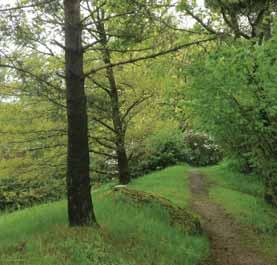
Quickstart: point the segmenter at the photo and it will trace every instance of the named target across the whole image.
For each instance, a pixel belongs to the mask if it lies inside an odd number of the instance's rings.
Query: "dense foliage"
[[[203,134],[190,131],[182,132],[183,131],[172,124],[170,128],[166,127],[161,129],[146,139],[145,145],[140,148],[141,155],[139,160],[133,161],[131,163],[132,176],[138,176],[156,170],[180,163],[187,163],[196,166],[204,166],[217,164],[223,157],[220,149],[208,135]]]
[[[187,97],[192,100],[187,103],[192,113],[198,117],[197,123],[217,139],[223,147],[226,153],[235,157],[240,164],[243,171],[255,171],[263,175],[266,183],[270,186],[268,195],[275,203],[276,201],[276,172],[277,166],[276,162],[277,152],[277,126],[276,119],[277,115],[276,108],[277,95],[276,84],[276,37],[262,46],[254,46],[250,43],[246,42],[240,42],[236,44],[226,45],[222,45],[214,49],[208,56],[204,56],[197,60],[189,70],[190,79],[189,84],[190,89],[187,93]]]
[[[17,210],[23,208],[32,206],[39,203],[44,203],[59,200],[65,198],[65,183],[64,179],[55,179],[51,178],[45,179],[38,178],[34,179],[23,179],[18,177],[14,178],[1,179],[0,186],[1,191],[0,198],[0,210]]]

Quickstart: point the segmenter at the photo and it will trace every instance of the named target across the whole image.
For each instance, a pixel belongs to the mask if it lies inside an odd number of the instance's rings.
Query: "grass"
[[[80,264],[85,265],[89,264],[100,265],[134,265],[151,264],[163,265],[167,264],[182,265],[195,265],[208,254],[208,242],[206,238],[199,236],[185,235],[170,225],[168,214],[157,205],[152,205],[137,207],[119,195],[112,195],[109,186],[104,186],[93,193],[96,215],[101,228],[85,228],[71,229],[67,226],[65,201],[43,205],[0,216],[0,265],[14,264],[35,265],[56,265],[60,264],[73,265]],[[181,204],[181,200],[186,198],[185,183],[183,189],[179,189],[178,181],[185,176],[185,167],[178,166],[153,174],[154,180],[150,180],[150,175],[136,180],[132,187],[138,186],[145,187],[150,183],[154,184],[159,179],[165,185],[155,186],[154,192],[169,196],[174,193],[174,202]],[[174,192],[174,187],[178,188]]]
[[[238,222],[251,228],[259,245],[258,247],[268,256],[272,258],[277,263],[276,249],[277,241],[277,210],[264,202],[262,195],[263,195],[263,185],[259,177],[255,176],[248,176],[230,170],[227,163],[225,163],[211,167],[205,169],[201,169],[202,172],[208,175],[209,182],[211,183],[209,190],[210,198],[224,207],[227,212],[235,218]]]
[[[102,220],[104,225],[108,230],[112,240],[116,245],[120,247],[124,254],[135,258],[135,264],[196,264],[200,256],[207,254],[208,244],[204,238],[195,236],[183,235],[177,230],[170,226],[170,219],[166,212],[157,205],[151,205],[140,208],[133,207],[130,202],[122,200],[113,203],[109,199],[98,205],[106,210],[97,209],[98,217]],[[111,211],[114,214],[112,219],[110,215]]]
[[[134,180],[130,186],[130,188],[133,188],[137,190],[141,190],[162,196],[168,199],[179,206],[186,207],[188,203],[189,194],[188,177],[189,166],[178,165],[176,166],[169,167],[163,170],[146,175],[145,177]]]
[[[217,185],[230,189],[238,190],[238,191],[260,197],[262,197],[264,192],[264,188],[262,180],[259,176],[251,174],[247,175],[241,173],[232,169],[230,166],[228,161],[224,161],[224,162],[218,165],[205,168],[200,169],[209,176],[209,180]]]
[[[42,233],[47,232],[53,225],[66,224],[66,215],[65,202],[59,202],[57,203],[46,204],[23,210],[14,212],[9,214],[2,215],[0,218],[0,245],[9,244],[15,242],[27,240],[32,234]]]
[[[29,265],[74,265],[78,264],[87,265],[141,265],[145,264],[160,265],[170,264],[179,265],[195,265],[208,255],[209,244],[205,237],[199,236],[185,235],[170,225],[168,213],[158,205],[153,204],[138,207],[120,195],[111,193],[111,187],[115,184],[107,184],[94,191],[93,196],[96,215],[101,228],[69,228],[67,224],[66,211],[66,202],[64,201],[42,205],[20,211],[0,215],[0,265],[18,264]],[[216,166],[198,169],[208,175],[208,179],[211,184],[209,190],[210,198],[223,206],[228,213],[238,222],[250,228],[256,237],[257,247],[268,257],[277,264],[276,252],[277,238],[277,211],[265,203],[262,198],[263,186],[259,176],[248,176],[232,171],[226,162]],[[148,192],[167,198],[173,203],[183,207],[188,206],[189,193],[187,172],[192,169],[185,165],[177,165],[145,176],[134,180],[128,187]]]

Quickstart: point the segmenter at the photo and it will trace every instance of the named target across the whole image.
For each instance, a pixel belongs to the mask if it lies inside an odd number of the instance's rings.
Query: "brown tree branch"
[[[92,69],[84,74],[85,77],[87,77],[97,72],[110,67],[114,67],[127,64],[133,63],[149,59],[153,59],[173,52],[176,52],[184,48],[186,48],[192,46],[197,45],[215,40],[217,39],[217,36],[213,36],[213,37],[207,39],[195,41],[188,43],[182,44],[166,50],[155,53],[148,55],[143,56],[127,60],[114,63],[106,64],[93,69]]]

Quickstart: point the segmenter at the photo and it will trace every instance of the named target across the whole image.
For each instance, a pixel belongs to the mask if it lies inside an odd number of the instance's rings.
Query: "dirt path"
[[[192,194],[191,205],[192,209],[200,215],[202,219],[202,225],[210,240],[211,244],[211,257],[200,265],[272,265],[262,259],[255,250],[245,246],[242,242],[249,241],[247,229],[242,227],[235,223],[231,217],[227,215],[223,208],[208,199],[208,192],[205,183],[205,178],[202,174],[195,172],[190,172],[190,187]]]

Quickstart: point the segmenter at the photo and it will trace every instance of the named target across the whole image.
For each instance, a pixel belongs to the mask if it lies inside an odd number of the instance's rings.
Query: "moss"
[[[114,191],[117,195],[119,194],[126,198],[126,197],[132,202],[136,205],[154,204],[158,205],[168,213],[170,220],[170,224],[178,229],[184,233],[195,234],[202,234],[202,230],[199,218],[195,215],[186,209],[173,204],[168,200],[166,198],[142,191],[132,190],[125,187],[115,188]]]

